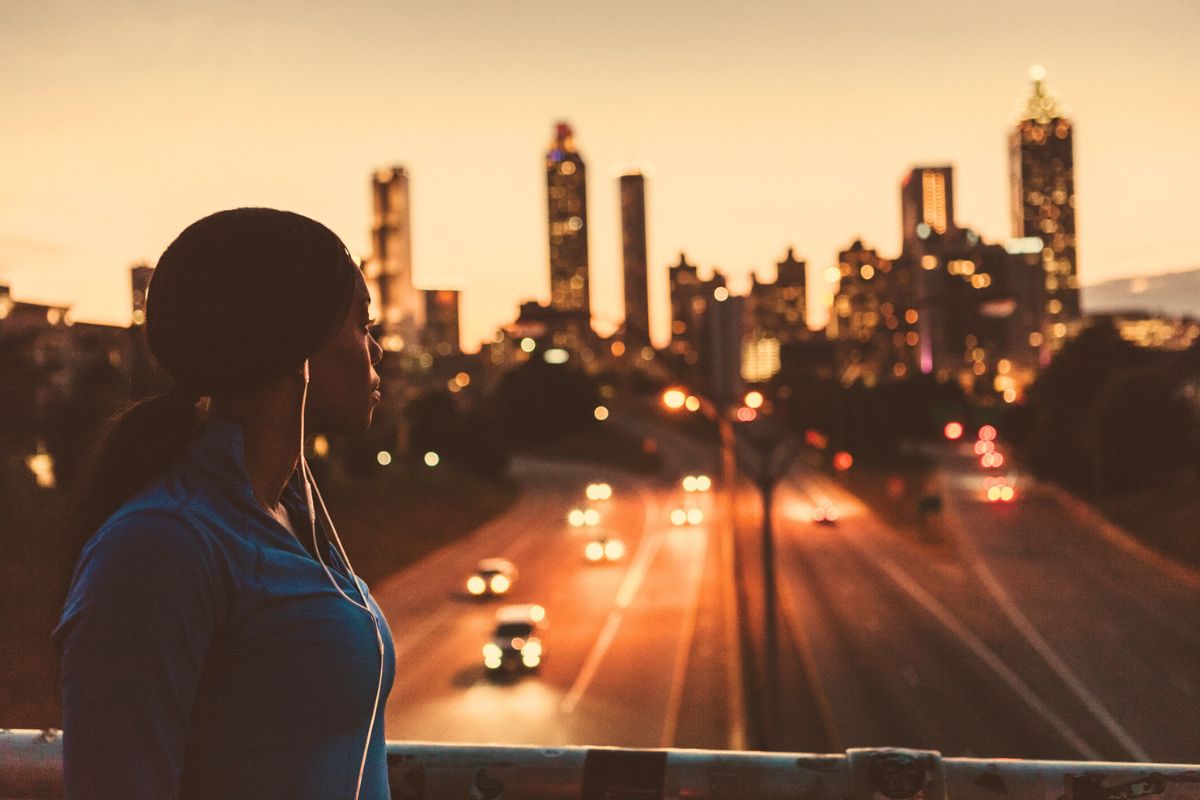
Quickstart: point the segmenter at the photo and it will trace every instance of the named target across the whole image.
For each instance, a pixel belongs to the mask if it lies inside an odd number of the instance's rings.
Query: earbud
[[[310,373],[309,362],[307,358],[303,365],[303,377],[305,384],[309,383],[310,377]]]

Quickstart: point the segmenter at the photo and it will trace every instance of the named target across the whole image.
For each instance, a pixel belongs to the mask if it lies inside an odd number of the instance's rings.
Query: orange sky
[[[19,299],[72,303],[78,318],[127,323],[129,264],[154,259],[183,226],[212,210],[239,205],[273,205],[306,213],[328,223],[361,255],[368,250],[370,173],[379,166],[400,162],[412,175],[415,281],[424,288],[462,288],[464,343],[469,350],[512,316],[518,301],[548,296],[543,153],[558,117],[571,121],[588,168],[593,307],[603,327],[620,320],[621,292],[616,170],[632,161],[650,166],[648,197],[653,329],[661,342],[667,327],[666,268],[682,250],[705,271],[719,265],[741,290],[753,269],[767,279],[789,245],[809,261],[813,315],[823,317],[821,273],[856,236],[892,255],[899,242],[898,181],[913,163],[954,163],[958,220],[997,240],[1009,235],[1006,135],[1025,95],[1030,64],[1046,66],[1049,86],[1075,119],[1080,271],[1084,282],[1200,266],[1200,232],[1193,193],[1200,179],[1200,2],[1168,0],[1138,4],[1073,0],[842,3],[722,2],[288,3],[154,3],[22,2],[0,2],[0,277]]]

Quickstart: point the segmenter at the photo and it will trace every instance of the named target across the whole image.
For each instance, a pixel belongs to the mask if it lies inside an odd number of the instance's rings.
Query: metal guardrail
[[[892,749],[856,749],[833,755],[665,749],[656,750],[580,747],[561,748],[397,742],[387,743],[392,800],[749,800],[1065,800],[1200,800],[1200,765],[945,758],[935,751]],[[0,800],[26,800],[61,797],[61,732],[54,730],[0,730]]]

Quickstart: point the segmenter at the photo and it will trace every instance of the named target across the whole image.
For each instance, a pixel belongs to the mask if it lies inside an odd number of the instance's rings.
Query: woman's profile
[[[245,207],[213,214],[187,227],[161,256],[149,287],[146,310],[147,344],[174,387],[168,393],[132,405],[110,423],[79,494],[78,525],[86,538],[54,638],[61,653],[66,798],[303,798],[376,800],[389,797],[382,713],[395,671],[391,637],[382,613],[352,569],[302,455],[308,433],[350,433],[367,428],[380,397],[376,365],[383,353],[372,335],[364,277],[338,237],[323,225],[296,213]]]

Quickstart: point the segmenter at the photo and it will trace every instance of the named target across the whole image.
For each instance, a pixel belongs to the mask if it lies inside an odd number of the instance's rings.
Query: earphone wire
[[[305,414],[309,380],[309,364],[307,359],[304,364],[304,386],[301,399],[300,418],[300,447],[299,456],[301,472],[305,487],[305,496],[314,550],[318,561],[336,591],[346,600],[367,613],[371,617],[376,639],[379,657],[379,667],[377,685],[359,768],[353,800],[359,800],[365,768],[381,696],[384,670],[385,650],[378,618],[370,607],[366,593],[352,566],[341,542],[304,454],[305,446]],[[321,509],[325,524],[332,537],[338,554],[345,565],[361,601],[356,601],[344,592],[323,559],[317,538],[316,505],[313,501],[314,490]]]

